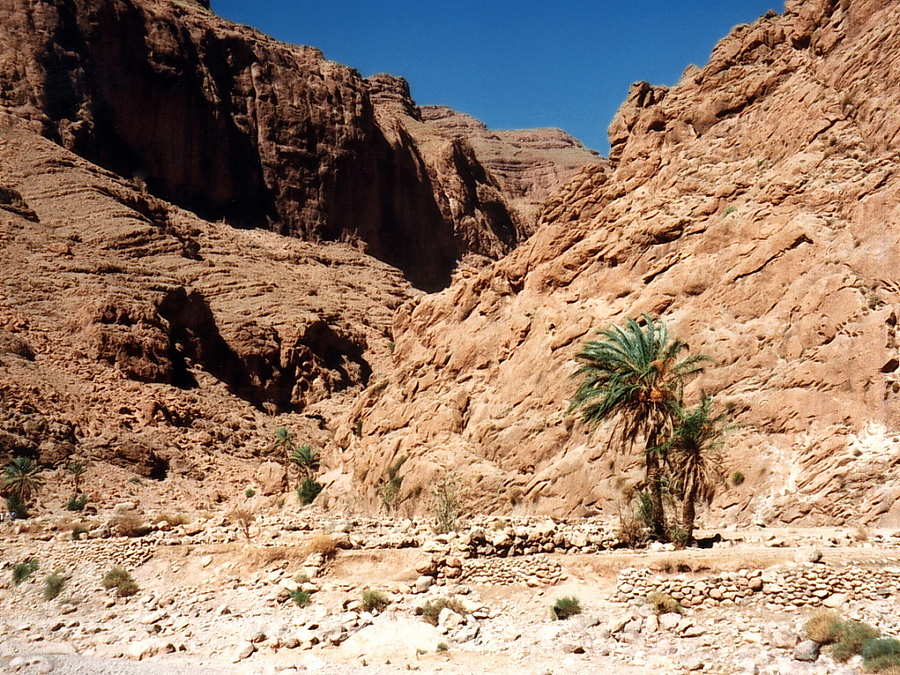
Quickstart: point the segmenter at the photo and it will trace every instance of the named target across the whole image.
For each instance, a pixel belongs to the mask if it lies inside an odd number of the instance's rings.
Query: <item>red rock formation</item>
[[[534,223],[521,224],[464,140],[427,132],[426,137],[441,141],[439,155],[416,144],[423,128],[406,86],[385,78],[364,81],[355,70],[326,61],[318,50],[281,44],[247,27],[235,26],[210,14],[205,3],[176,3],[165,0],[2,0],[0,8],[0,105],[31,122],[45,135],[86,158],[128,178],[137,177],[155,195],[180,204],[209,219],[224,218],[238,226],[262,226],[310,240],[363,240],[370,254],[402,269],[420,288],[433,289],[445,286],[458,259],[468,252],[497,258],[511,249]]]
[[[336,439],[350,474],[367,477],[371,508],[377,506],[376,485],[390,463],[403,455],[405,508],[422,510],[430,479],[455,469],[467,483],[473,508],[573,514],[602,510],[614,515],[620,480],[638,477],[635,466],[609,445],[608,427],[591,437],[564,413],[573,390],[574,353],[596,330],[643,312],[664,315],[673,332],[718,362],[688,390],[691,397],[707,390],[732,411],[741,428],[728,439],[725,464],[748,478],[741,487],[724,491],[717,502],[717,518],[793,522],[897,522],[900,409],[898,317],[900,313],[900,180],[896,160],[900,139],[900,74],[896,34],[900,27],[900,6],[883,0],[787,2],[786,12],[737,28],[716,47],[705,69],[690,68],[672,90],[636,84],[610,128],[613,166],[585,168],[546,208],[537,233],[503,260],[457,281],[443,293],[409,303],[394,318],[395,370],[388,384],[362,394]],[[361,439],[348,432],[355,419],[367,430]]]

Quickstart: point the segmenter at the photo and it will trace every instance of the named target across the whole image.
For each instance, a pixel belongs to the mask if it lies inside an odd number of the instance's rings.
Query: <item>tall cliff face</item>
[[[238,226],[263,227],[311,240],[362,240],[370,254],[400,268],[420,287],[431,290],[445,286],[457,261],[469,252],[494,258],[509,251],[532,224],[523,223],[465,141],[433,132],[429,137],[440,141],[440,157],[427,157],[433,150],[419,146],[409,128],[420,126],[417,109],[402,85],[392,81],[385,96],[385,78],[365,82],[355,70],[326,61],[318,50],[281,44],[253,30],[218,19],[201,3],[178,3],[165,0],[1,0],[0,13],[0,106],[30,121],[41,133],[89,160],[145,184],[153,194],[189,208],[208,219],[225,219]]]
[[[896,332],[900,310],[900,174],[897,169],[900,93],[899,6],[883,0],[788,2],[785,13],[735,28],[716,48],[707,67],[689,69],[672,90],[636,84],[610,128],[613,166],[585,168],[545,209],[537,234],[504,259],[455,283],[443,293],[409,303],[394,318],[395,374],[360,397],[337,439],[351,481],[368,481],[370,505],[377,504],[376,487],[390,463],[405,455],[403,493],[408,510],[424,508],[416,498],[433,478],[453,469],[464,479],[474,508],[571,514],[615,510],[621,478],[638,478],[637,463],[610,446],[609,427],[591,436],[564,413],[575,388],[573,354],[597,330],[645,312],[664,316],[674,333],[717,362],[688,389],[688,398],[712,392],[740,426],[726,441],[725,464],[747,476],[743,486],[722,491],[713,511],[715,518],[791,522],[899,522],[900,338]],[[348,432],[356,419],[366,431],[361,439]]]

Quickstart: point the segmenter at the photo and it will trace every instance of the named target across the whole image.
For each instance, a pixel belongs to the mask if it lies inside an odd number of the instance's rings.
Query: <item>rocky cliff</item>
[[[84,158],[142,184],[155,196],[177,203],[210,220],[222,219],[241,227],[264,227],[312,241],[363,241],[368,253],[403,270],[416,285],[431,290],[445,286],[458,260],[469,253],[495,258],[509,251],[535,223],[507,203],[506,196],[463,138],[425,130],[405,83],[388,77],[364,81],[355,70],[326,61],[316,49],[286,45],[213,16],[206,4],[165,0],[3,0],[0,4],[0,106],[31,122],[34,129]]]
[[[900,303],[898,131],[900,6],[885,0],[792,0],[781,17],[771,13],[751,25],[738,26],[717,46],[705,68],[690,68],[672,90],[636,83],[610,128],[612,165],[585,168],[545,208],[536,234],[509,255],[482,271],[462,276],[444,293],[407,302],[394,317],[393,374],[358,398],[335,440],[350,484],[369,486],[362,504],[377,508],[378,486],[392,463],[405,456],[402,501],[410,511],[423,509],[430,483],[452,470],[460,476],[474,509],[572,514],[616,511],[622,479],[635,475],[635,463],[609,444],[609,428],[590,436],[564,413],[576,384],[569,378],[578,346],[598,330],[645,311],[665,317],[674,333],[717,362],[689,388],[688,397],[712,392],[739,424],[724,450],[725,465],[747,477],[742,485],[723,490],[712,514],[716,520],[897,523],[900,516],[900,438],[898,322]],[[358,422],[362,437],[348,432]]]

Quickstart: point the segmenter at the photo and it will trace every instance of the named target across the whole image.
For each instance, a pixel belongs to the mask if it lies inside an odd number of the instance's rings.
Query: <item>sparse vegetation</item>
[[[36,558],[30,558],[30,559],[13,565],[12,578],[15,585],[19,585],[29,578],[39,567],[39,560]]]
[[[729,478],[730,485],[737,487],[743,484],[745,480],[744,474],[741,471],[737,470],[732,472]]]
[[[66,582],[66,578],[61,572],[57,571],[45,577],[44,585],[42,593],[43,599],[47,601],[55,599],[59,596]]]
[[[445,475],[432,487],[430,509],[435,521],[435,531],[440,534],[459,530],[464,493],[464,489],[455,474],[451,472]]]
[[[879,637],[881,632],[866,622],[850,620],[842,622],[837,636],[832,646],[832,657],[839,662],[846,662],[852,657],[861,653],[866,643]]]
[[[86,527],[81,525],[74,525],[71,530],[71,536],[72,540],[77,541],[81,539],[82,535],[88,534],[90,530]]]
[[[86,505],[89,497],[85,494],[81,494],[79,495],[70,497],[66,503],[66,509],[70,511],[82,511]]]
[[[252,488],[247,488],[244,493],[244,495],[248,500],[256,495],[256,491]]]
[[[354,428],[354,435],[361,438],[363,433],[363,423],[362,419],[358,418],[355,423]]]
[[[251,538],[251,527],[256,519],[256,514],[247,509],[237,508],[229,512],[228,516],[229,520],[237,525],[242,533],[249,542]]]
[[[891,637],[877,637],[866,642],[861,651],[864,668],[870,672],[881,673],[889,671],[896,672],[895,668],[900,670],[900,641]]]
[[[73,483],[73,490],[76,496],[80,493],[81,478],[86,473],[86,469],[85,465],[77,461],[73,461],[68,464],[65,469],[65,472],[71,476]]]
[[[722,217],[724,218],[737,211],[737,206],[733,205],[729,205],[725,210]]]
[[[807,621],[804,627],[804,633],[807,638],[821,645],[826,645],[834,643],[840,633],[843,623],[841,616],[836,612],[829,610],[819,610],[812,615]]]
[[[18,518],[28,518],[29,515],[27,509],[29,502],[36,496],[43,484],[43,479],[40,475],[40,467],[27,457],[17,457],[5,466],[2,481],[2,487],[5,493],[8,509]]]
[[[437,644],[436,649],[437,652],[445,652],[449,651],[449,647],[447,643],[445,642],[441,642]]]
[[[372,590],[363,590],[361,598],[361,611],[370,612],[376,611],[381,612],[390,604],[390,599],[381,592]]]
[[[306,543],[306,554],[317,553],[322,555],[328,558],[334,556],[337,547],[334,538],[326,534],[321,534],[315,536]]]
[[[380,494],[383,505],[388,512],[395,515],[400,492],[402,487],[403,477],[398,473],[409,456],[404,455],[399,457],[386,468],[385,477],[380,486]]]
[[[551,612],[556,620],[564,620],[581,613],[582,609],[580,602],[575,596],[567,596],[557,599],[551,608]]]
[[[445,607],[456,613],[462,616],[466,615],[465,609],[461,602],[456,598],[438,598],[438,599],[425,605],[422,611],[423,620],[432,625],[437,626],[440,613]]]
[[[305,478],[296,492],[302,504],[311,504],[321,492],[324,487],[321,483],[311,478]]]
[[[101,582],[103,587],[108,590],[119,586],[123,583],[133,580],[129,572],[121,567],[113,567],[105,574]]]
[[[647,603],[652,606],[656,614],[675,613],[682,613],[683,609],[677,600],[676,600],[669,594],[657,591],[653,591],[647,595]]]
[[[139,514],[132,512],[121,512],[110,519],[110,525],[116,533],[122,536],[131,537],[140,537],[147,533],[149,528],[143,519]]]
[[[292,601],[300,607],[307,607],[311,602],[311,594],[308,592],[301,589],[290,591],[290,597]]]

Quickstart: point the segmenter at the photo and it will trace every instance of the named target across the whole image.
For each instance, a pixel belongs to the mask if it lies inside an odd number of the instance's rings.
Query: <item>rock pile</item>
[[[646,569],[627,568],[620,573],[613,599],[620,602],[642,602],[651,592],[666,593],[685,607],[707,606],[716,604],[731,605],[755,602],[784,607],[798,607],[839,606],[848,599],[871,600],[894,593],[900,580],[900,567],[878,569],[856,566],[839,568],[818,564],[805,564],[760,570],[743,569],[700,578],[691,578],[684,574],[663,577]]]
[[[464,560],[458,569],[447,565],[441,569],[439,580],[450,577],[457,581],[464,581],[469,583],[498,585],[523,584],[532,587],[556,584],[566,578],[560,565],[545,555],[530,555],[512,559],[492,558]]]

